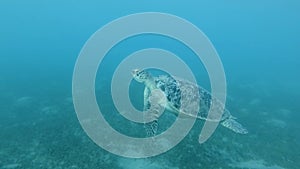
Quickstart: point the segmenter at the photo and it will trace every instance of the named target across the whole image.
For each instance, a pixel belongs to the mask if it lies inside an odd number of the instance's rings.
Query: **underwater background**
[[[201,168],[205,169],[216,168],[229,169],[233,168],[262,169],[300,169],[300,77],[300,2],[295,0],[209,1],[115,1],[64,1],[52,0],[32,1],[0,0],[0,7],[0,169],[23,168],[64,168],[79,169],[83,168],[116,169],[186,169]],[[250,132],[246,135],[238,135],[220,126],[205,144],[198,144],[198,135],[203,125],[203,121],[197,121],[189,134],[176,147],[161,155],[143,159],[129,159],[112,154],[97,146],[86,134],[81,127],[76,115],[72,101],[72,76],[75,63],[81,49],[90,36],[101,27],[113,20],[123,16],[139,12],[154,12],[171,13],[190,21],[206,34],[216,48],[224,67],[227,80],[227,107]],[[160,48],[172,51],[184,60],[191,67],[199,85],[209,89],[210,85],[205,70],[199,61],[191,59],[193,54],[188,48],[172,39],[155,35],[143,35],[129,38],[116,45],[105,57],[99,68],[96,80],[96,94],[103,113],[107,120],[116,130],[129,135],[139,135],[142,130],[131,130],[137,125],[126,122],[115,109],[111,98],[110,85],[113,71],[119,63],[131,53],[144,48]],[[140,109],[143,105],[143,84],[132,82],[129,94],[134,105]],[[194,70],[204,70],[199,72]]]

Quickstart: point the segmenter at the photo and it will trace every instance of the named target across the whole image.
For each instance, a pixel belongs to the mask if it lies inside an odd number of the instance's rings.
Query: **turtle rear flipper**
[[[248,132],[248,130],[242,126],[242,125],[232,118],[227,118],[229,119],[226,119],[222,122],[221,123],[223,126],[237,133],[242,134],[247,134]]]

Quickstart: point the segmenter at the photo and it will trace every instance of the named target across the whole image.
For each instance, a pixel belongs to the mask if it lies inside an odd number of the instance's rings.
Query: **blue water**
[[[177,169],[208,168],[295,169],[300,168],[300,135],[299,116],[300,82],[299,78],[300,52],[300,4],[297,0],[233,1],[192,1],[188,2],[184,1],[93,1],[84,2],[68,1],[15,1],[1,0],[0,5],[0,162],[0,168],[99,168],[103,169],[172,168]],[[198,144],[198,135],[203,125],[203,121],[196,122],[190,134],[180,143],[168,152],[151,158],[139,159],[124,158],[110,153],[97,146],[86,134],[81,127],[76,115],[72,101],[72,75],[76,60],[84,44],[94,32],[111,21],[120,17],[139,12],[153,12],[153,11],[173,14],[190,21],[206,34],[217,50],[225,70],[227,81],[227,107],[250,132],[246,135],[238,135],[220,126],[205,144]],[[96,81],[96,95],[107,120],[118,131],[132,136],[143,137],[141,125],[130,123],[120,116],[113,104],[110,92],[110,85],[113,71],[123,58],[135,51],[146,48],[160,48],[171,51],[186,61],[194,73],[198,83],[206,88],[210,88],[208,76],[202,64],[187,47],[173,39],[155,35],[143,35],[129,38],[116,45],[106,56],[98,71]],[[143,85],[133,81],[129,92],[132,103],[140,110],[143,106]],[[174,121],[174,116],[165,116],[170,118],[169,124]]]

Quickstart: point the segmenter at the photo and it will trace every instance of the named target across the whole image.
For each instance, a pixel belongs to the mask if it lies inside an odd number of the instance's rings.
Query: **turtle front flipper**
[[[144,127],[146,131],[147,137],[152,137],[156,135],[158,128],[158,122],[159,121],[155,120],[154,121],[147,123],[144,124]]]
[[[153,90],[150,95],[150,91],[147,87],[144,92],[144,122],[145,120],[144,126],[148,137],[151,137],[156,135],[158,128],[158,119],[160,115],[164,110],[164,106],[163,101],[165,100],[164,95],[163,96],[161,91]]]
[[[226,119],[222,122],[221,123],[223,126],[237,133],[242,134],[247,134],[248,132],[249,131],[245,128],[233,118],[228,118]]]

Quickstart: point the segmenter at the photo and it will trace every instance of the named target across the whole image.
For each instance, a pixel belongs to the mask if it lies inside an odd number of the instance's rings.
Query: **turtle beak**
[[[139,69],[136,69],[132,70],[132,75],[135,76],[139,71]]]

